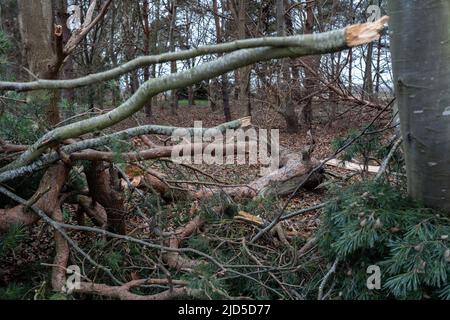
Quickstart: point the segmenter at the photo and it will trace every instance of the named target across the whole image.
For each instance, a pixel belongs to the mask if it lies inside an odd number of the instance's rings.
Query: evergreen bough
[[[415,203],[402,192],[389,185],[366,181],[337,191],[335,199],[324,209],[321,227],[318,231],[320,253],[330,261],[340,259],[335,278],[336,295],[344,299],[421,299],[425,298],[440,299],[450,299],[450,287],[448,280],[450,273],[450,251],[449,246],[450,220],[430,209],[426,209]],[[368,290],[366,283],[369,276],[366,272],[369,265],[378,265],[381,270],[381,290]]]

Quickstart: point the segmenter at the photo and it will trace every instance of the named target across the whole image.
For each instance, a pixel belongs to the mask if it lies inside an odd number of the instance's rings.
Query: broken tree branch
[[[268,226],[259,232],[249,243],[253,243],[258,240],[267,232],[271,230],[278,224],[289,204],[297,193],[305,184],[311,177],[314,174],[320,170],[325,166],[327,162],[333,159],[345,150],[356,141],[366,134],[375,122],[391,107],[395,100],[396,99],[392,99],[377,115],[372,120],[365,128],[360,134],[346,142],[344,145],[334,152],[334,154],[330,156],[309,172],[307,176],[303,178],[289,197],[283,207],[277,215]]]
[[[389,163],[397,150],[399,148],[403,141],[403,140],[402,136],[395,141],[395,142],[389,153],[383,161],[377,174],[375,178],[375,181],[379,181],[381,179],[385,172]]]
[[[151,134],[170,135],[177,130],[183,129],[187,130],[186,132],[192,135],[199,133],[203,133],[209,129],[205,128],[201,129],[197,128],[182,128],[152,125],[144,126],[133,128],[107,135],[97,138],[80,141],[60,148],[60,150],[63,154],[70,155],[84,150],[106,145],[118,140],[126,140],[133,137],[140,136],[144,134]],[[60,160],[60,153],[56,152],[51,153],[43,156],[32,163],[32,164],[20,167],[0,173],[0,182],[8,181],[24,175],[32,173],[42,169],[50,164]],[[129,155],[130,161],[136,161],[139,159],[152,159],[170,156],[174,147],[161,147],[138,153],[133,153]],[[228,129],[235,129],[246,126],[250,123],[250,118],[244,118],[222,124],[211,129],[224,132]],[[81,155],[73,156],[72,160],[82,159],[103,160],[107,161],[113,158],[110,153],[104,153],[93,150]]]
[[[75,32],[70,38],[65,46],[63,52],[65,57],[66,56],[70,55],[73,51],[84,38],[97,23],[105,16],[112,1],[113,0],[108,0],[102,7],[98,15],[92,20],[93,14],[97,1],[93,0],[90,5],[86,17],[85,21],[80,29]]]
[[[154,284],[163,284],[167,281],[159,281],[149,279],[150,280],[140,280],[134,281],[118,286],[110,286],[105,284],[101,284],[85,282],[80,283],[80,288],[72,290],[75,293],[95,295],[122,300],[146,300],[144,301],[152,300],[170,300],[197,297],[202,296],[199,290],[190,289],[184,286],[183,287],[170,289],[153,295],[139,295],[130,292],[130,289],[143,285]],[[183,282],[174,280],[174,284],[181,283],[186,284]]]
[[[347,28],[339,30],[311,35],[307,38],[301,38],[305,44],[300,47],[284,47],[280,48],[264,47],[236,51],[220,58],[185,71],[160,78],[148,80],[127,100],[118,107],[104,114],[54,129],[43,136],[15,161],[1,170],[2,172],[29,164],[43,154],[47,148],[56,145],[62,141],[80,136],[87,133],[104,129],[118,123],[140,110],[150,98],[164,91],[183,88],[207,79],[213,78],[230,71],[261,61],[287,57],[297,57],[314,54],[319,54],[339,51],[349,47],[347,36]],[[374,25],[370,23],[360,25],[358,30],[362,32],[375,29],[381,32],[382,28],[380,22]],[[387,17],[381,21],[386,22]]]
[[[250,39],[238,40],[232,42],[203,46],[193,49],[176,52],[165,53],[158,55],[139,57],[111,70],[90,75],[76,79],[68,80],[39,80],[32,82],[25,83],[11,82],[0,82],[0,90],[19,91],[27,91],[45,89],[68,89],[86,86],[103,81],[107,81],[119,77],[136,69],[149,65],[189,59],[203,55],[226,53],[243,49],[251,49],[265,47],[279,48],[280,49],[285,48],[284,53],[274,54],[273,58],[286,56],[304,56],[325,53],[332,51],[344,50],[348,48],[377,40],[380,32],[388,20],[388,17],[384,17],[377,22],[353,25],[343,29],[317,34],[301,35],[282,37],[267,37]],[[66,51],[73,46],[68,43],[65,50]],[[265,48],[270,51],[271,48]]]

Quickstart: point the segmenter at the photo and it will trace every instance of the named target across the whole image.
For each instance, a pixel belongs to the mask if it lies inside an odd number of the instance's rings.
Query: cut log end
[[[250,127],[252,124],[251,122],[252,118],[250,117],[245,117],[241,119],[240,118],[241,123],[241,127],[244,128]]]
[[[346,31],[346,42],[348,47],[353,47],[372,42],[377,40],[380,38],[380,34],[386,24],[389,20],[389,16],[384,16],[378,20],[374,22],[370,22],[362,24],[358,24],[352,25],[346,28],[345,33]]]

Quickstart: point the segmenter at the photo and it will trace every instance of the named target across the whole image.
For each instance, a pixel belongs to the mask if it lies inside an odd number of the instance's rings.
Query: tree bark
[[[56,79],[59,71],[59,66],[54,64],[56,54],[54,45],[53,14],[52,0],[18,0],[20,33],[24,47],[25,56],[27,60],[29,69],[36,77],[43,79]],[[60,122],[60,116],[58,104],[60,99],[60,90],[52,90],[50,93],[50,101],[46,109],[46,117],[48,125],[53,125]],[[60,40],[62,47],[62,38]]]
[[[220,81],[222,97],[223,107],[224,114],[226,122],[231,121],[231,115],[229,102],[228,79],[227,74],[223,74]],[[216,41],[218,44],[223,42],[220,19],[218,11],[218,5],[217,0],[213,0],[212,6],[214,17],[216,33]],[[219,53],[219,57],[223,56]]]
[[[172,0],[171,3],[170,21],[169,40],[170,51],[173,52],[175,51],[175,36],[174,34],[176,26],[177,12],[177,5],[176,0]],[[176,115],[178,107],[178,91],[179,90],[175,89],[171,91],[171,111],[173,115]],[[173,74],[177,73],[177,62],[172,60],[171,65],[171,73]]]
[[[306,12],[307,16],[304,34],[312,34],[314,27],[314,11],[315,1],[308,1],[306,8]],[[302,111],[302,120],[305,125],[309,128],[312,126],[313,114],[312,108],[313,98],[311,95],[306,101]],[[308,95],[314,91],[316,81],[314,72],[312,72],[307,68],[305,68],[305,84],[306,94]],[[309,66],[315,71],[317,70],[320,64],[320,57],[309,57],[304,59],[304,62]]]
[[[294,133],[299,132],[300,128],[295,106],[292,97],[292,88],[289,87],[291,76],[287,59],[281,59],[281,68],[279,76],[279,88],[278,99],[280,106],[281,113],[286,122],[287,130],[290,133]],[[276,0],[277,36],[285,36],[287,35],[285,1],[283,0]]]
[[[369,44],[368,45],[367,54],[365,62],[365,70],[364,75],[363,92],[362,97],[363,99],[372,100],[373,96],[373,83],[372,66],[373,48],[373,44],[371,43]]]
[[[426,1],[419,1],[397,0],[388,2],[391,15],[391,45],[396,92],[400,116],[402,134],[404,139],[404,144],[409,192],[412,197],[430,207],[441,209],[450,214],[450,62],[450,9],[450,2],[446,0]]]
[[[47,170],[41,181],[38,189],[33,197],[36,199],[34,206],[49,214],[56,210],[59,210],[59,199],[60,193],[66,181],[68,171],[65,165],[59,162]],[[0,231],[6,231],[13,225],[30,225],[39,220],[39,216],[26,210],[25,206],[20,205],[15,207],[7,209],[0,209]]]
[[[90,168],[86,171],[86,175],[89,187],[89,191],[95,205],[96,201],[103,206],[106,212],[107,220],[107,229],[111,232],[124,235],[126,232],[125,217],[124,200],[123,195],[120,189],[120,184],[118,183],[117,172],[112,166],[108,169],[104,167],[104,163],[100,161],[92,161]]]
[[[160,25],[160,4],[161,4],[160,0],[155,0],[154,3],[155,13],[154,20],[152,24],[151,41],[151,52],[156,55],[158,52],[158,32]],[[152,64],[152,78],[155,79],[157,75],[157,66],[156,64]],[[151,98],[152,103],[153,105],[157,105],[157,98],[156,96]]]
[[[143,43],[144,47],[143,52],[144,50],[144,55],[150,55],[150,41],[151,33],[150,35],[149,16],[149,0],[144,0],[143,5],[143,24],[144,36]],[[150,119],[152,115],[152,99],[150,99],[147,103],[144,108],[147,119]],[[146,66],[144,69],[144,81],[148,81],[150,78],[150,66]]]
[[[239,88],[238,100],[238,104],[239,108],[244,109],[244,116],[251,116],[250,84],[251,65],[246,67],[242,68],[237,71],[238,75],[237,79]],[[248,5],[247,0],[237,0],[237,5],[234,6],[234,16],[237,21],[237,27],[238,31],[237,33],[238,39],[246,39],[246,29],[247,11]]]

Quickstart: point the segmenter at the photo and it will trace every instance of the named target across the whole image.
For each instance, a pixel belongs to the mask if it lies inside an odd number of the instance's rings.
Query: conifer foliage
[[[450,299],[450,287],[447,280],[450,275],[450,247],[449,243],[450,221],[437,212],[422,208],[419,204],[415,204],[401,191],[389,185],[372,182],[364,182],[337,191],[337,197],[325,209],[323,215],[323,224],[318,234],[321,253],[331,261],[337,258],[339,262],[336,277],[336,293],[346,299],[376,299],[395,298],[400,299],[437,298]],[[366,285],[367,268],[372,265],[379,266],[382,274],[380,290],[369,290]]]

